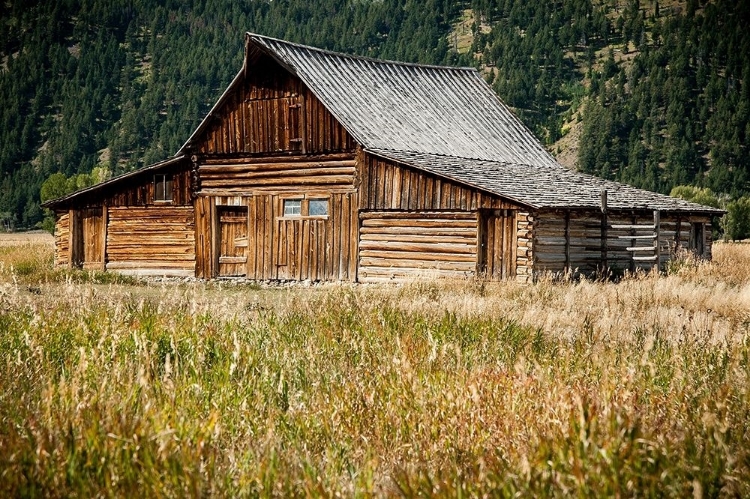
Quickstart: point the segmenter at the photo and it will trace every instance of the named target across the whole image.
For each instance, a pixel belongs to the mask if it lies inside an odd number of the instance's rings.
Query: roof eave
[[[124,181],[138,176],[142,174],[155,171],[178,163],[186,157],[185,155],[178,155],[160,162],[152,164],[140,169],[132,171],[86,188],[81,189],[74,192],[58,198],[44,202],[40,205],[45,208],[52,209],[61,204],[69,202],[80,196],[94,192],[107,187],[110,187]]]
[[[504,198],[512,202],[531,209],[541,209],[545,207],[533,204],[518,199],[517,198],[496,192],[450,175],[429,170],[419,165],[411,163],[402,159],[388,156],[385,152],[364,148],[365,152],[374,156],[408,166],[416,169],[459,184],[474,189],[481,191],[492,196]]]

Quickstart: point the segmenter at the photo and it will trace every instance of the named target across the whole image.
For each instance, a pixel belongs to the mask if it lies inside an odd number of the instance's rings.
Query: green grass
[[[647,296],[664,281],[651,276],[618,283],[553,284],[545,281],[535,286],[418,283],[410,286],[330,286],[293,289],[209,284],[177,285],[76,284],[70,281],[40,282],[41,295],[32,295],[10,277],[0,283],[0,497],[114,496],[484,496],[749,496],[750,488],[750,339],[746,333],[717,340],[718,321],[676,333],[650,313],[661,299]],[[606,328],[596,302],[581,302],[574,327],[566,332],[522,316],[537,305],[554,309],[572,296],[587,298],[589,291],[606,303],[615,294],[634,314],[616,330]]]

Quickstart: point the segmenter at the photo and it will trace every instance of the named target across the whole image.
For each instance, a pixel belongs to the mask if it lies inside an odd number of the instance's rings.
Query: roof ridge
[[[479,73],[476,68],[468,66],[450,66],[429,64],[415,63],[378,58],[353,54],[348,54],[306,45],[277,38],[250,32],[245,32],[248,37],[254,37],[296,47],[334,56],[382,64],[441,70],[450,71],[461,71]]]

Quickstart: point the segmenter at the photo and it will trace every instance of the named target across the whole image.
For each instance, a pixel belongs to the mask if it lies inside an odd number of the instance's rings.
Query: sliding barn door
[[[248,228],[248,206],[217,206],[218,232],[217,230],[218,270],[218,276],[245,276],[247,272]]]
[[[517,236],[516,225],[516,212],[512,210],[491,210],[480,213],[480,247],[478,265],[479,274],[484,274],[489,280],[498,280],[510,278],[516,275]]]

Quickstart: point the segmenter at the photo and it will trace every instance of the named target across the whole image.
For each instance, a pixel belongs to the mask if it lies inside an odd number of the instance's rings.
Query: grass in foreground
[[[667,277],[640,276],[612,283],[536,284],[419,283],[405,286],[324,286],[312,288],[266,289],[200,283],[187,285],[78,284],[41,265],[22,277],[5,265],[0,281],[0,496],[28,496],[381,495],[686,496],[750,496],[750,337],[750,247],[717,244],[714,264],[686,265]],[[22,257],[8,250],[0,255],[7,262]]]

